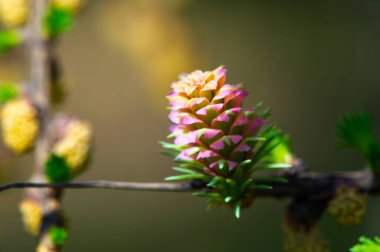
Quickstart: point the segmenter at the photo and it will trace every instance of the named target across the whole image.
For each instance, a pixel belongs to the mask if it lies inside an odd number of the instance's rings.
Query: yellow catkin
[[[23,25],[26,21],[28,17],[29,8],[27,0],[0,0],[0,19],[5,26],[13,27]]]
[[[38,235],[40,228],[42,220],[42,210],[40,206],[35,202],[31,200],[25,200],[23,201],[22,201],[19,208],[22,215],[22,219],[26,230],[30,233],[34,235]]]
[[[285,225],[284,228],[284,252],[328,252],[330,251],[325,240],[319,232],[318,230],[312,229],[308,231],[300,230],[295,230]]]
[[[52,249],[46,246],[48,245],[41,243],[40,243],[37,248],[36,251],[37,252],[56,252],[57,250]]]
[[[92,128],[88,123],[80,121],[72,121],[69,125],[65,136],[53,146],[53,153],[64,158],[66,161],[73,174],[79,173],[81,167],[87,159],[90,148],[92,132]]]
[[[5,145],[16,153],[23,153],[28,149],[33,146],[35,140],[38,133],[39,127],[37,116],[37,111],[27,100],[23,99],[18,99],[6,103],[2,110],[0,115],[3,133],[3,137]]]
[[[53,0],[52,3],[55,7],[62,9],[64,9],[68,11],[73,13],[77,12],[80,8],[82,6],[83,2],[82,0]]]
[[[360,224],[366,212],[367,194],[359,192],[356,188],[347,186],[339,186],[336,191],[335,197],[330,201],[329,205],[328,210],[331,214],[335,216],[337,221],[342,224],[347,225],[356,225]]]

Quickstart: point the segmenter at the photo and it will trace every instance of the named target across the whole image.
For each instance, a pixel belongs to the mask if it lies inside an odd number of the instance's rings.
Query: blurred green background
[[[315,171],[351,170],[362,168],[364,163],[356,153],[348,151],[337,151],[334,126],[340,115],[363,110],[371,111],[378,133],[380,129],[379,99],[380,95],[380,2],[375,0],[339,1],[274,1],[148,0],[89,0],[87,8],[81,13],[75,29],[64,37],[59,46],[59,52],[70,93],[64,105],[57,106],[57,111],[68,111],[92,122],[96,131],[96,148],[92,167],[77,180],[103,179],[137,181],[159,181],[172,174],[170,159],[159,154],[160,147],[156,142],[166,138],[169,126],[165,98],[171,82],[176,80],[179,73],[199,69],[208,70],[224,64],[228,69],[228,81],[233,83],[244,82],[251,94],[245,103],[248,107],[261,100],[273,110],[272,120],[293,136],[294,151]],[[66,192],[63,203],[70,220],[70,237],[64,251],[212,251],[281,251],[283,209],[288,200],[259,199],[236,220],[228,208],[217,208],[207,211],[205,201],[185,193],[160,193],[93,190],[71,190]],[[36,241],[24,232],[17,208],[22,195],[21,189],[1,193],[0,222],[0,251],[32,251]],[[371,198],[364,223],[358,227],[349,228],[338,225],[332,217],[325,215],[319,227],[329,241],[332,251],[347,251],[362,233],[371,236],[380,235],[379,217],[380,199]],[[1,183],[27,180],[32,170],[32,155],[16,159],[1,153]],[[0,59],[0,81],[27,79],[25,52],[19,51]]]

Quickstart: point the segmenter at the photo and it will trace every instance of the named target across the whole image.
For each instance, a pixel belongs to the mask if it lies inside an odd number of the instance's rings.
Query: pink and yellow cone
[[[214,190],[210,193],[199,195],[211,197],[211,203],[226,203],[238,209],[237,214],[243,206],[250,202],[250,190],[254,185],[251,175],[253,171],[253,165],[260,160],[255,160],[255,154],[259,151],[257,147],[262,146],[265,139],[258,136],[258,132],[265,122],[264,115],[258,113],[252,109],[242,109],[243,102],[248,93],[241,85],[231,84],[226,84],[226,70],[223,66],[211,71],[202,72],[198,70],[188,74],[181,75],[179,81],[172,83],[172,90],[168,97],[170,108],[169,120],[174,124],[170,127],[171,133],[168,138],[174,138],[174,144],[162,143],[164,147],[172,151],[171,153],[180,165],[174,169],[185,174],[178,176],[170,177],[166,180],[199,179],[207,183]]]

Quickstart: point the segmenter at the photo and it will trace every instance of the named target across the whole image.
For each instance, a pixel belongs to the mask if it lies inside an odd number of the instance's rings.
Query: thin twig
[[[288,180],[288,182],[257,182],[257,184],[262,184],[271,185],[273,189],[255,189],[253,192],[256,197],[272,197],[276,198],[293,197],[299,195],[303,195],[315,199],[328,199],[333,195],[337,186],[344,184],[356,188],[360,191],[372,194],[376,194],[380,193],[380,180],[379,175],[373,175],[368,169],[352,172],[318,173],[305,171],[303,170],[292,173],[294,168],[278,176]],[[34,183],[30,182],[20,183],[13,183],[0,186],[0,192],[11,189],[20,188],[48,188],[71,189],[105,189],[120,190],[143,191],[189,192],[205,189],[210,189],[200,183],[189,182],[181,183],[147,182],[106,181],[102,180],[98,181],[57,183]]]
[[[7,184],[0,187],[0,192],[11,189],[30,188],[48,188],[71,189],[104,189],[123,190],[146,191],[156,191],[187,192],[197,190],[189,183],[165,183],[153,182],[149,183],[139,182],[131,182],[111,181],[107,181],[102,180],[98,181],[79,182],[65,183],[42,183],[24,182]]]

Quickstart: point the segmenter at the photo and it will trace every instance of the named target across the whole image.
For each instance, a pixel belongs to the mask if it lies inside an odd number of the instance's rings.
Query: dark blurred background
[[[64,74],[70,93],[64,105],[57,106],[57,110],[71,112],[92,122],[96,131],[96,151],[91,168],[77,180],[103,179],[137,181],[159,181],[172,174],[170,158],[160,155],[158,141],[165,139],[168,133],[167,102],[165,98],[171,82],[176,80],[179,73],[196,69],[209,70],[224,64],[228,69],[228,82],[244,82],[251,94],[245,103],[248,107],[261,100],[273,110],[272,120],[293,137],[293,149],[313,170],[324,171],[360,169],[364,166],[363,160],[354,152],[336,150],[337,139],[334,135],[334,126],[340,115],[365,110],[371,112],[378,132],[380,132],[380,111],[379,107],[380,87],[380,2],[375,0],[341,1],[249,1],[171,0],[89,0],[87,7],[81,14],[74,30],[65,36],[60,43],[59,52],[64,69]],[[215,208],[207,211],[205,200],[185,193],[159,193],[94,190],[72,190],[65,192],[64,205],[70,220],[70,237],[64,251],[185,251],[281,251],[283,210],[287,200],[261,199],[255,201],[253,207],[243,211],[241,220],[236,220],[229,208]],[[21,189],[1,193],[0,222],[0,251],[32,251],[36,241],[24,232],[17,208],[22,195]],[[360,235],[380,235],[379,217],[380,199],[370,198],[365,222],[357,228],[339,226],[331,216],[324,216],[319,228],[330,242],[332,251],[348,251]],[[18,159],[2,157],[1,183],[27,180],[32,170],[32,155]],[[26,67],[23,52],[15,52],[0,60],[0,81],[26,79]]]

